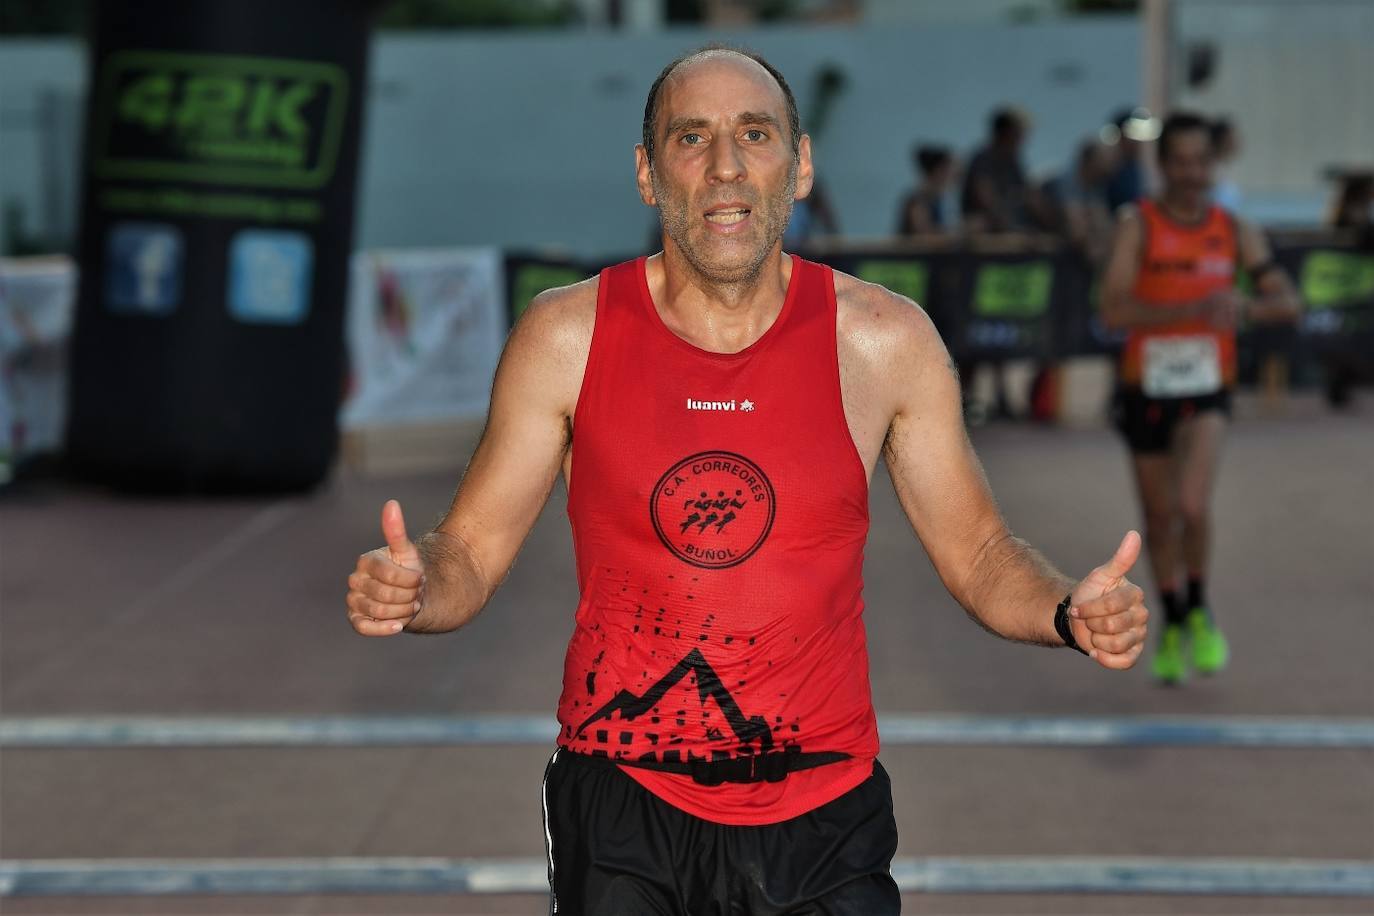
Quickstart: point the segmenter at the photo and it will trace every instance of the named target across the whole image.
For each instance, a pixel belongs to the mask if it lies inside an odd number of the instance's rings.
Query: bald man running
[[[556,913],[897,913],[901,900],[888,869],[897,844],[889,779],[880,764],[862,621],[862,555],[868,528],[868,484],[881,455],[915,532],[952,595],[984,627],[1005,638],[1052,648],[1073,644],[1106,669],[1128,669],[1143,650],[1147,615],[1141,591],[1125,579],[1141,545],[1130,531],[1104,564],[1076,583],[1008,532],[963,427],[958,380],[940,338],[919,306],[887,290],[783,253],[779,244],[794,200],[807,196],[813,179],[810,139],[800,132],[795,102],[783,76],[756,55],[710,48],[669,63],[649,91],[635,172],[641,198],[661,213],[663,252],[606,269],[598,278],[539,295],[510,336],[495,379],[488,424],[447,515],[436,529],[411,542],[394,501],[381,514],[387,545],[359,558],[347,601],[353,629],[367,637],[458,630],[477,614],[505,576],[561,471],[566,479],[580,593],[558,712],[561,732],[543,784],[552,908]]]

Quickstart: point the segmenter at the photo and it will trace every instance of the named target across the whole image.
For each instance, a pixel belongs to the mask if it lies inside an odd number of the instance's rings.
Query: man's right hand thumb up
[[[414,544],[408,537],[401,508],[397,500],[389,500],[382,509],[381,522],[382,532],[385,538],[392,562],[400,566],[415,570],[421,570],[421,564],[418,552]]]
[[[364,636],[391,636],[399,632],[419,611],[422,599],[423,565],[417,548],[407,535],[401,507],[395,500],[390,500],[382,507],[381,524],[386,546],[361,555],[352,574],[348,578],[349,590],[346,600],[349,620],[355,631]]]

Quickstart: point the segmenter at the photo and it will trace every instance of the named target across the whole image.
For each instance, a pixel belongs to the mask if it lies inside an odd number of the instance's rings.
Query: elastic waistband
[[[607,766],[625,766],[688,775],[698,784],[712,786],[728,782],[733,783],[780,782],[791,772],[808,769],[849,759],[850,755],[839,752],[805,752],[793,748],[756,754],[720,757],[712,759],[690,757],[686,760],[634,759],[612,758],[604,752],[589,754],[576,753],[565,747],[565,751],[578,761]]]

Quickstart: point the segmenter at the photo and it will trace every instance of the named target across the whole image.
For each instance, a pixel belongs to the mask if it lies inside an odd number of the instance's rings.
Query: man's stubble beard
[[[794,158],[782,191],[774,197],[761,200],[750,216],[762,216],[763,240],[759,248],[747,263],[738,267],[730,267],[710,262],[702,251],[695,247],[689,234],[693,221],[690,199],[676,199],[660,181],[656,171],[650,168],[652,186],[658,205],[663,232],[672,240],[691,266],[703,279],[716,284],[749,285],[757,281],[768,254],[782,237],[788,224],[793,206],[797,180],[798,163]]]

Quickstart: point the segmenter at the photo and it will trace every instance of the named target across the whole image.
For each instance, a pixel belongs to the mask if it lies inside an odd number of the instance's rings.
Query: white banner
[[[497,248],[462,248],[456,249],[378,251],[360,252],[353,257],[347,320],[348,345],[351,363],[349,394],[341,414],[344,428],[479,417],[487,410],[491,382],[507,331],[503,257]]]
[[[66,370],[67,348],[74,317],[77,273],[74,263],[64,256],[0,260],[0,483],[8,479],[16,465],[29,456],[60,451],[63,439],[66,408]]]

